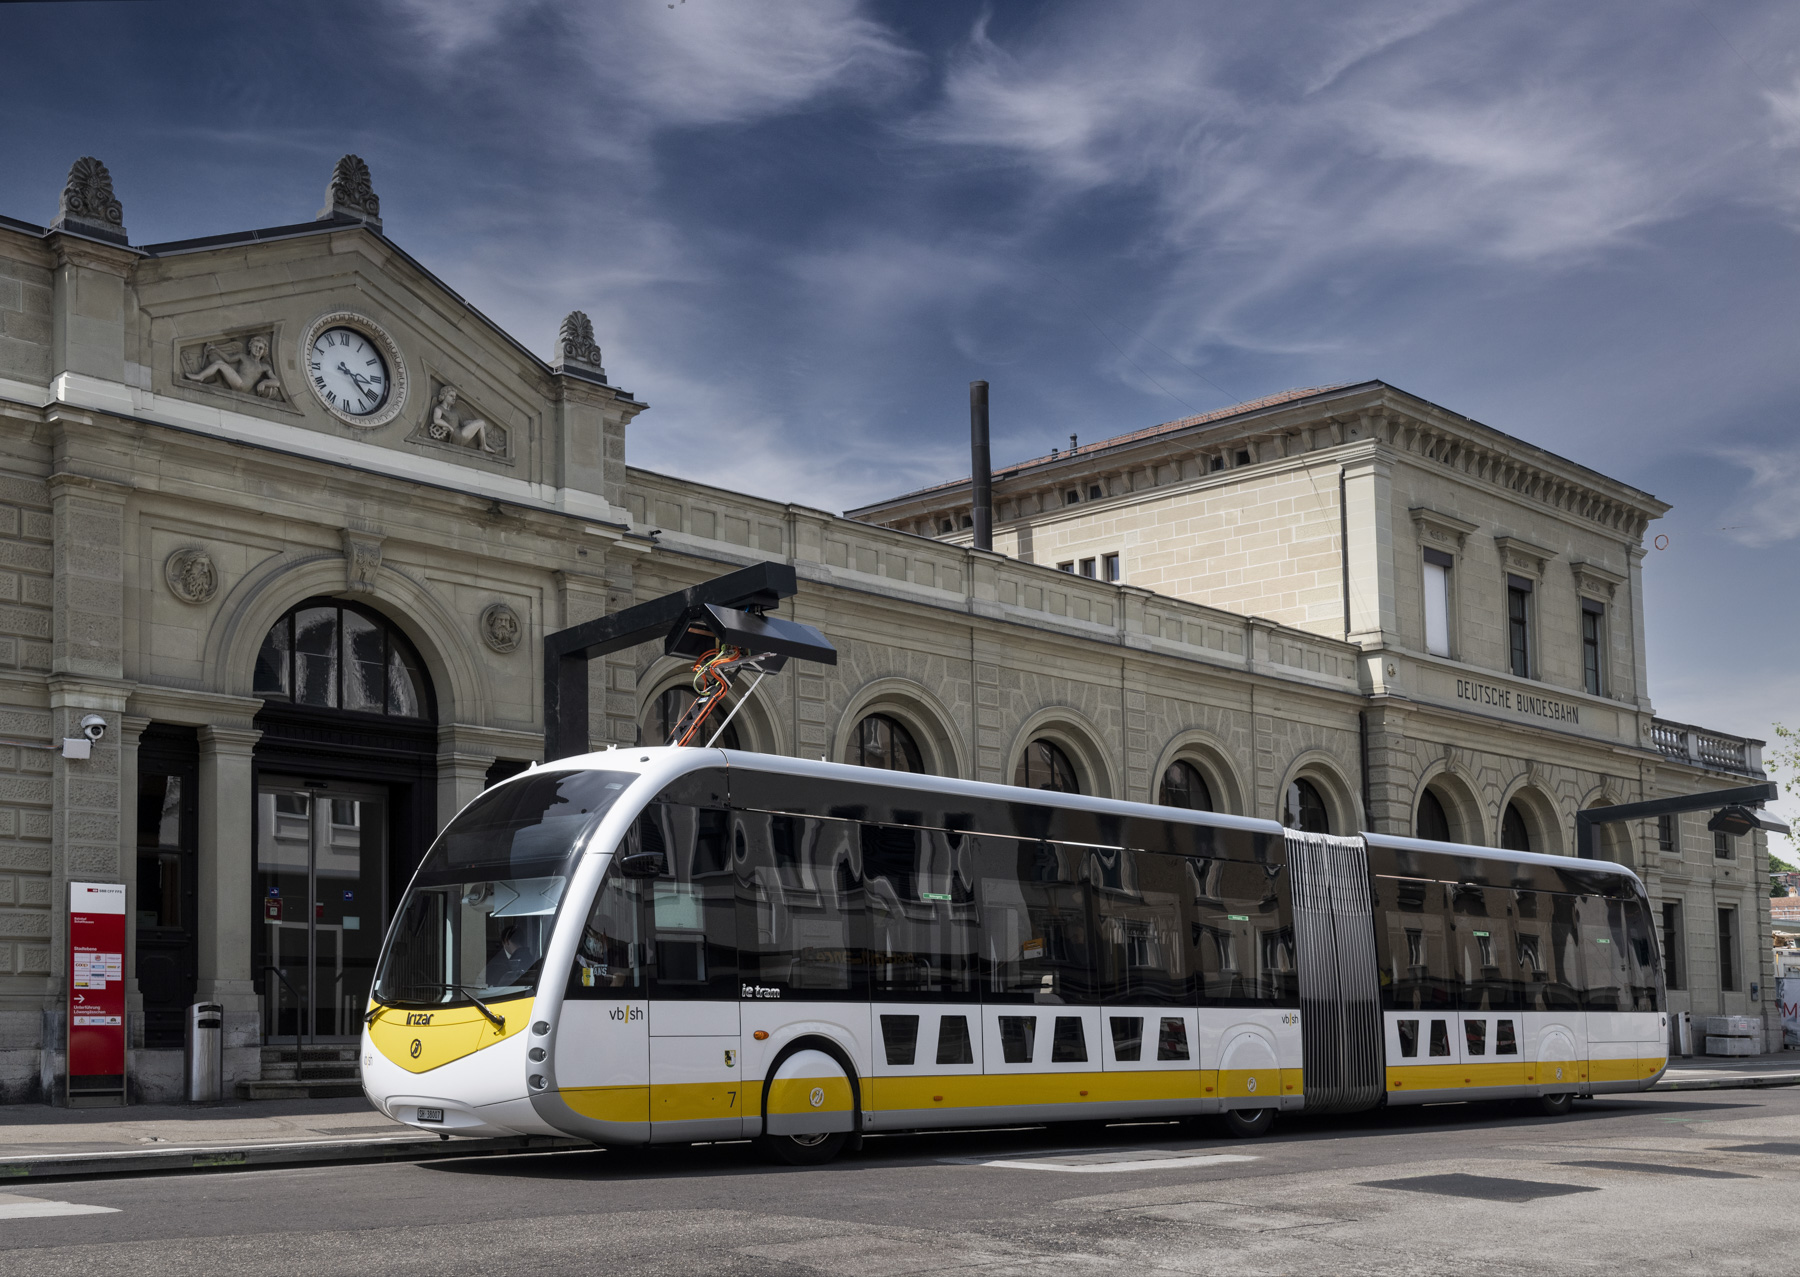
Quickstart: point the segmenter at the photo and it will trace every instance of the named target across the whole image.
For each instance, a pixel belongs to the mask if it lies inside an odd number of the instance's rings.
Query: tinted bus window
[[[1579,926],[1586,977],[1584,1007],[1597,1011],[1632,1010],[1631,982],[1622,906],[1621,902],[1593,896],[1583,896],[1578,906]]]
[[[1086,879],[1088,849],[1041,842],[983,838],[978,849],[981,915],[982,996],[985,1001],[1089,1004],[1097,1001],[1097,976]]]
[[[1384,1008],[1395,1010],[1450,1010],[1456,1006],[1457,989],[1447,883],[1419,879],[1378,877],[1374,880],[1377,929],[1377,951]]]
[[[651,996],[668,999],[737,999],[739,995],[737,955],[737,877],[732,863],[747,850],[743,829],[733,829],[731,814],[724,810],[653,804],[639,817],[619,854],[653,850],[664,851],[668,873],[649,882],[653,962]]]
[[[1450,886],[1453,924],[1450,937],[1458,1006],[1464,1010],[1510,1010],[1523,1008],[1516,951],[1517,940],[1512,913],[1513,892],[1461,883]]]
[[[1198,950],[1201,1005],[1294,1004],[1297,998],[1297,978],[1290,902],[1276,887],[1280,866],[1230,860],[1193,858],[1187,861],[1193,884],[1194,932]]]
[[[1657,1011],[1661,1009],[1659,1002],[1659,957],[1652,929],[1652,922],[1646,902],[1636,899],[1621,902],[1626,940],[1625,946],[1629,963],[1632,1009],[1638,1011]]]
[[[743,985],[778,990],[784,998],[845,998],[866,996],[862,955],[866,944],[864,911],[855,835],[860,827],[843,821],[819,821],[796,816],[740,813],[737,818],[745,837],[745,859],[740,868],[739,958]]]
[[[1197,995],[1200,942],[1194,903],[1196,880],[1187,858],[1125,849],[1091,852],[1090,881],[1095,919],[1099,998],[1104,1001],[1192,1006]]]
[[[649,955],[644,938],[644,880],[623,878],[610,870],[591,908],[576,949],[565,996],[570,999],[621,998],[643,998],[647,991]]]
[[[1524,1009],[1562,1012],[1581,1008],[1583,981],[1580,946],[1576,926],[1576,897],[1562,893],[1518,891],[1515,900],[1518,916],[1516,932]]]
[[[867,955],[872,997],[892,1000],[977,999],[978,917],[974,898],[971,838],[964,835],[864,823],[856,827],[868,921]]]

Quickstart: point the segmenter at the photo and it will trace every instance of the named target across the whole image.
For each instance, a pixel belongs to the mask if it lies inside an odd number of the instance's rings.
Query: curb
[[[1722,1090],[1751,1089],[1800,1085],[1800,1072],[1687,1079],[1670,1079],[1666,1077],[1647,1089],[1653,1092],[1672,1091]]]
[[[409,1162],[510,1153],[592,1148],[588,1142],[566,1137],[530,1136],[450,1139],[398,1135],[371,1139],[306,1141],[231,1146],[205,1146],[20,1157],[0,1160],[0,1185],[10,1182],[104,1176],[245,1170],[339,1162]]]

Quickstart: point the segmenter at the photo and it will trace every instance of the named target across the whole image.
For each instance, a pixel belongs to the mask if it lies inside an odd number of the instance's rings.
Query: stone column
[[[1375,643],[1396,636],[1397,620],[1393,572],[1393,531],[1390,517],[1392,500],[1390,471],[1387,462],[1373,455],[1346,464],[1343,471],[1345,544],[1343,553],[1347,569],[1348,595],[1347,637],[1353,642]]]
[[[198,807],[198,1000],[216,1002],[224,1007],[224,1072],[227,1085],[238,1080],[260,1078],[261,1031],[255,974],[251,969],[254,804],[253,749],[261,733],[253,729],[212,725],[199,728]]]
[[[136,978],[138,890],[136,844],[136,805],[138,789],[138,753],[141,736],[152,720],[134,715],[121,717],[120,747],[121,829],[121,876],[126,888],[126,933],[123,969],[126,1000],[127,1041],[130,1048],[143,1049],[145,1028],[142,995]]]
[[[455,814],[482,792],[486,785],[486,775],[498,756],[489,749],[484,750],[453,725],[440,726],[437,762],[437,827],[440,831]]]

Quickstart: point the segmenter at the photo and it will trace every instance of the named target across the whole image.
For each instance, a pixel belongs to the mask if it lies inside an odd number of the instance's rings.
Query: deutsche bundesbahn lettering
[[[1536,695],[1516,692],[1510,689],[1467,679],[1456,679],[1456,694],[1458,698],[1483,706],[1511,712],[1520,715],[1579,724],[1580,707],[1575,704]]]

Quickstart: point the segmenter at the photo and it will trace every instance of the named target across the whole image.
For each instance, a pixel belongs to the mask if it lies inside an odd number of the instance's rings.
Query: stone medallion
[[[216,595],[218,588],[218,572],[208,551],[202,547],[185,547],[172,553],[165,562],[165,578],[170,591],[185,604],[198,605],[208,602]]]
[[[523,625],[517,613],[507,603],[498,602],[488,605],[481,615],[479,625],[482,639],[496,653],[509,654],[517,650],[523,639]]]

